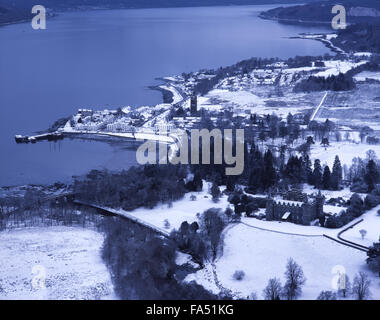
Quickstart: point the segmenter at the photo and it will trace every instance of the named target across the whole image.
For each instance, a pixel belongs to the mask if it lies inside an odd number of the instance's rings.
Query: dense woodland
[[[307,79],[297,83],[294,89],[295,92],[325,91],[347,91],[355,89],[356,87],[353,77],[357,74],[365,70],[372,71],[379,71],[379,65],[374,61],[372,61],[358,67],[352,69],[345,73],[341,73],[338,75],[332,75],[326,78],[322,77],[311,76]]]
[[[333,44],[343,49],[348,52],[369,52],[380,53],[380,21],[377,25],[369,24],[367,20],[366,23],[357,24],[350,26],[344,30],[339,30],[337,38],[332,40]]]
[[[136,300],[179,300],[183,299],[190,300],[213,300],[221,298],[228,298],[225,296],[217,296],[212,294],[199,285],[194,282],[186,283],[177,280],[184,277],[180,273],[185,271],[179,269],[175,262],[177,246],[175,242],[169,239],[159,237],[141,226],[122,220],[114,218],[104,220],[102,228],[106,236],[103,248],[103,258],[110,269],[115,286],[115,290],[121,299]]]
[[[74,188],[77,198],[87,202],[99,204],[105,207],[117,207],[129,211],[142,207],[152,208],[159,202],[169,203],[182,198],[186,191],[184,178],[185,179],[187,175],[186,168],[181,166],[162,165],[158,166],[150,165],[152,166],[133,167],[127,171],[117,173],[105,171],[91,171],[84,179],[75,181]]]

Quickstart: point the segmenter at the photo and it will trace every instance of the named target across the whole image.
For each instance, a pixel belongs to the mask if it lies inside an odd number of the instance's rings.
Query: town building
[[[170,132],[175,129],[175,128],[174,124],[168,123],[161,122],[163,123],[159,123],[155,124],[154,129],[155,132],[158,133],[166,133]]]

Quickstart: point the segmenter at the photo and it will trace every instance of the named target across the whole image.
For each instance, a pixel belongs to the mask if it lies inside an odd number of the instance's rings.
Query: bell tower
[[[319,191],[315,199],[315,206],[316,214],[316,218],[320,218],[324,217],[324,212],[323,207],[325,202],[325,198],[322,194],[320,190]]]
[[[190,107],[191,115],[193,116],[197,114],[198,108],[197,95],[194,93],[193,93],[190,98]]]

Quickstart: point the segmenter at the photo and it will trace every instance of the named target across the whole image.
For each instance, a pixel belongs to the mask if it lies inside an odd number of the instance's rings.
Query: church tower
[[[196,115],[198,110],[197,100],[197,96],[194,92],[191,96],[190,101],[190,107],[191,115],[194,116]]]
[[[322,195],[320,189],[316,197],[315,201],[316,217],[318,218],[322,218],[324,216],[324,212],[323,208],[325,201],[325,197]]]

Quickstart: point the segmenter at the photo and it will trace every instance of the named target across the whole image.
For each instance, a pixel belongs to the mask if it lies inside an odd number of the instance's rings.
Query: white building
[[[134,127],[125,122],[115,122],[117,123],[113,123],[107,124],[107,131],[110,132],[132,132],[134,129]]]
[[[166,123],[159,123],[154,126],[154,131],[157,132],[170,132],[175,129],[175,128],[174,124]]]

